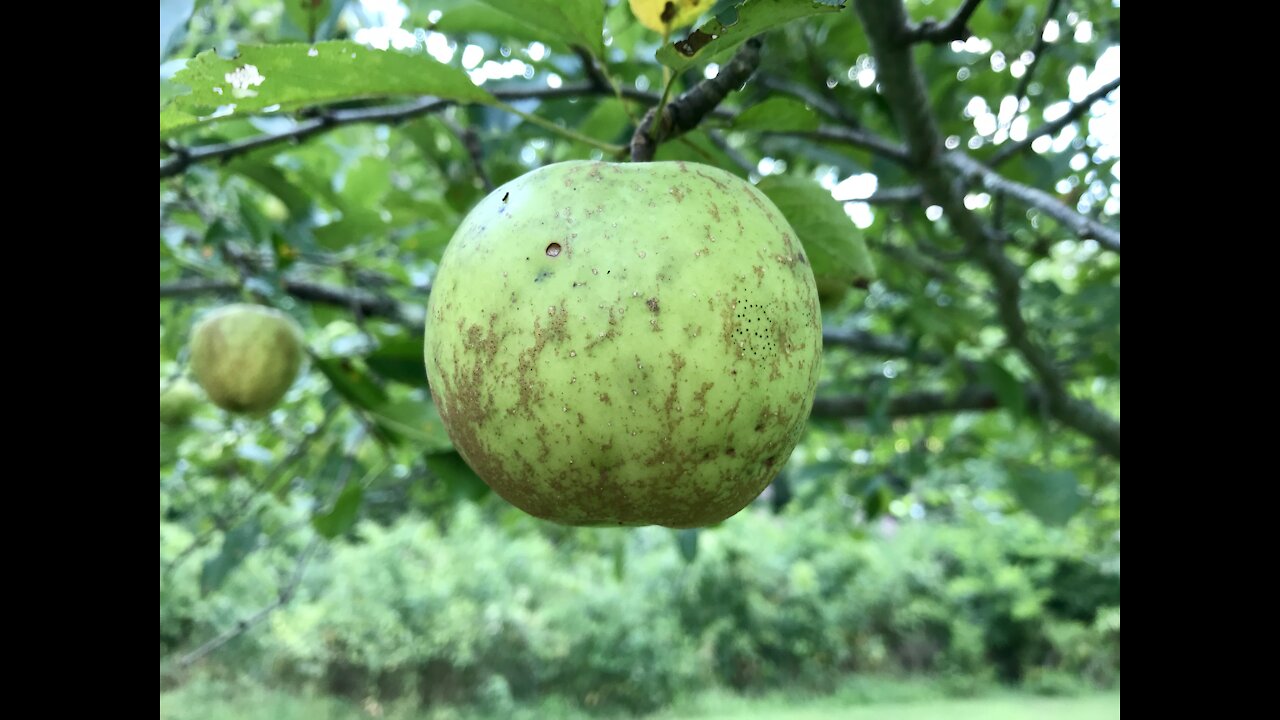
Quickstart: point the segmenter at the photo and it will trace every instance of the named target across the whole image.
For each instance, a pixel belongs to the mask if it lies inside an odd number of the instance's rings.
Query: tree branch
[[[918,350],[909,338],[875,335],[859,330],[832,328],[823,328],[823,347],[843,347],[875,355],[906,358],[915,362],[932,365],[943,364],[948,358],[943,354],[926,350]]]
[[[1063,116],[1040,126],[1029,133],[1023,140],[1003,146],[988,161],[989,166],[995,167],[1031,147],[1034,141],[1042,136],[1054,134],[1075,121],[1089,111],[1093,104],[1104,98],[1120,86],[1120,78],[1118,77],[1089,95],[1080,102],[1073,104]]]
[[[721,67],[715,78],[704,79],[662,108],[660,119],[656,107],[647,112],[632,136],[631,157],[634,162],[647,162],[652,160],[660,144],[692,130],[733,91],[737,90],[744,85],[759,65],[762,40],[757,37],[745,41],[728,63]]]
[[[486,193],[493,190],[494,186],[484,167],[483,160],[483,147],[478,135],[472,127],[464,127],[453,121],[445,119],[445,124],[463,145],[469,156],[476,174],[480,180]]]
[[[923,189],[917,185],[904,187],[891,187],[878,190],[868,197],[862,198],[841,198],[840,202],[864,202],[870,204],[906,204],[919,202],[924,199]]]
[[[861,122],[853,115],[836,103],[803,85],[778,78],[771,75],[762,74],[757,77],[759,84],[764,88],[772,92],[786,94],[796,98],[849,128],[861,129]]]
[[[288,583],[280,589],[277,599],[253,614],[238,621],[230,628],[180,658],[177,662],[178,669],[184,669],[232,640],[263,621],[273,612],[291,601],[302,578],[310,559],[318,547],[321,538],[318,534],[310,541],[301,554]]]
[[[270,491],[281,475],[305,455],[311,443],[324,433],[336,413],[337,402],[325,401],[324,410],[321,420],[312,431],[305,434],[295,445],[286,457],[276,464],[264,479],[247,497],[236,505],[228,515],[233,525],[239,520],[238,516],[245,511],[254,500],[258,498],[261,490]],[[163,575],[168,576],[193,553],[205,545],[217,530],[225,528],[215,527],[206,530],[196,537],[163,568]]]
[[[939,23],[931,18],[924,20],[918,25],[908,24],[907,37],[909,42],[929,42],[935,44],[942,44],[954,41],[966,41],[972,34],[966,25],[982,0],[966,0],[952,17],[943,23]]]
[[[998,237],[980,222],[977,216],[964,206],[961,180],[948,173],[949,165],[942,157],[942,137],[931,109],[924,83],[911,55],[903,0],[857,0],[856,9],[868,36],[876,61],[882,92],[907,142],[915,171],[928,195],[943,208],[953,228],[966,240],[971,255],[986,268],[996,288],[999,313],[1010,345],[1017,349],[1042,384],[1048,409],[1057,420],[1094,440],[1103,451],[1120,459],[1120,424],[1089,403],[1071,396],[1050,355],[1032,340],[1020,307],[1020,269],[1005,256]]]
[[[1060,0],[1050,0],[1036,34],[1032,50],[1032,61],[1026,69],[1017,86],[1015,93],[1014,113],[1005,127],[1006,132],[1016,116],[1027,93],[1035,71],[1039,66],[1047,44],[1045,34],[1049,21],[1056,15]],[[992,212],[993,226],[998,230],[1003,229],[1003,223],[1006,198],[1004,192],[995,193]]]
[[[1094,239],[1107,248],[1120,253],[1120,232],[1088,216],[1071,209],[1049,194],[1037,189],[1006,179],[995,171],[963,153],[956,152],[948,155],[945,162],[971,180],[993,192],[1003,193],[1026,205],[1038,209],[1065,226],[1084,239]]]
[[[903,164],[909,163],[909,155],[904,147],[874,134],[861,130],[843,127],[821,127],[816,130],[806,131],[763,131],[762,134],[795,136],[849,145],[866,150]]]
[[[707,133],[708,138],[713,145],[723,153],[740,169],[745,173],[749,173],[756,170],[756,165],[752,163],[736,149],[730,146],[726,139],[718,133],[714,131],[708,130]]]
[[[579,59],[590,87],[600,94],[609,94],[613,93],[612,84],[608,77],[596,62],[590,51],[580,45],[574,45],[570,48]]]
[[[223,280],[211,280],[200,278],[187,278],[171,283],[161,283],[160,288],[160,298],[184,297],[208,294],[223,293],[228,293],[238,290],[240,286],[235,282]]]
[[[989,388],[980,386],[967,386],[955,394],[930,391],[920,391],[907,393],[884,400],[883,413],[890,418],[974,411],[987,411],[1001,408],[997,394]],[[811,417],[831,419],[849,419],[866,417],[872,414],[873,402],[869,397],[856,395],[816,397]],[[1033,410],[1044,402],[1038,388],[1029,387],[1024,390],[1029,407]]]
[[[300,300],[344,307],[357,311],[365,317],[381,317],[400,322],[413,322],[416,316],[396,300],[390,297],[377,295],[361,289],[350,289],[303,280],[286,278],[282,282],[282,288],[287,294]],[[230,281],[195,279],[186,279],[160,285],[160,297],[189,297],[197,295],[231,293],[239,290],[241,286],[237,283]]]
[[[1015,92],[1015,98],[1019,106],[1026,95],[1033,75],[1048,44],[1045,38],[1045,31],[1049,21],[1053,19],[1057,13],[1061,0],[1050,0],[1043,18],[1039,27],[1035,42],[1031,51],[1033,55],[1032,61],[1021,78]]]
[[[322,540],[322,536],[317,534],[308,543],[300,555],[288,582],[280,588],[276,600],[253,614],[236,622],[233,626],[182,657],[177,662],[178,669],[184,669],[192,664],[258,624],[276,610],[286,605],[292,600],[310,560]],[[354,466],[354,457],[348,456],[347,461],[341,468],[339,481],[331,494],[329,502],[330,507],[335,503],[350,481],[351,471]]]
[[[291,129],[276,133],[269,133],[230,142],[193,147],[184,147],[167,142],[166,147],[174,156],[160,163],[160,179],[178,175],[193,165],[214,160],[224,160],[261,148],[289,141],[297,141],[345,125],[368,123],[396,123],[438,112],[457,103],[453,100],[425,97],[411,102],[388,106],[334,110],[315,118],[301,121]],[[554,88],[538,87],[495,90],[492,94],[500,100],[553,99],[613,93],[608,87],[601,89],[591,84],[581,83]],[[626,98],[654,104],[658,101],[658,96],[622,87],[619,92]]]

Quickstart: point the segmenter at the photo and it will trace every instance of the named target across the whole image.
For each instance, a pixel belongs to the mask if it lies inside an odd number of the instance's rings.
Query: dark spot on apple
[[[655,298],[650,298],[646,300],[646,304],[650,311],[656,314],[659,313],[659,301]]]
[[[726,451],[726,455],[730,457],[736,457],[736,450],[733,448],[728,448]]]
[[[767,467],[771,467],[774,463],[776,459],[772,456],[765,458],[764,462]]]
[[[561,245],[553,242],[547,246],[546,251],[546,255],[550,257],[555,257],[559,255],[561,251]]]

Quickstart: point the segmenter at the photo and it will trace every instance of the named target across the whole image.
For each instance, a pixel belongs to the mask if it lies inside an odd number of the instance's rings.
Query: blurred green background
[[[761,68],[698,129],[661,146],[657,156],[715,164],[772,190],[804,243],[823,288],[825,365],[809,430],[782,472],[752,506],[715,528],[571,529],[532,519],[493,495],[457,455],[431,402],[422,365],[422,318],[437,260],[461,218],[491,188],[544,163],[586,157],[607,158],[673,77],[673,97],[719,69],[710,56],[668,75],[654,57],[664,38],[635,21],[626,2],[161,1],[160,366],[160,665],[162,718],[677,718],[1118,718],[1120,702],[1119,249],[1089,236],[1048,203],[1111,228],[1119,224],[1119,2],[906,2],[910,18],[944,21],[965,5],[971,37],[920,42],[913,51],[946,151],[963,152],[1038,195],[1034,202],[979,186],[965,187],[964,210],[1001,235],[1011,286],[917,183],[917,169],[865,139],[905,142],[877,80],[877,60],[853,6],[758,0],[735,11],[766,22]],[[301,323],[312,358],[282,403],[265,418],[240,418],[173,389],[189,381],[188,331],[205,311],[245,299],[281,308]],[[418,65],[360,58],[315,75],[295,74],[280,48],[316,40],[387,50]],[[194,99],[224,68],[213,53],[254,59],[262,76],[291,78],[222,100]],[[1105,422],[1073,419],[1062,397],[1114,421],[1114,447]],[[478,85],[511,105],[497,106],[468,95]],[[813,7],[784,23],[776,7]]]

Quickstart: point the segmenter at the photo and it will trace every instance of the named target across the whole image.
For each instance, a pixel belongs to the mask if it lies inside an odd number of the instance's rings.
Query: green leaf
[[[771,97],[746,109],[733,120],[734,129],[747,130],[792,131],[804,131],[816,129],[820,123],[817,114],[803,102],[790,97]]]
[[[1081,494],[1078,480],[1074,472],[1067,470],[1046,471],[1032,468],[1011,472],[1009,479],[1010,489],[1021,505],[1046,524],[1062,526],[1083,507],[1085,500]]]
[[[994,391],[1002,406],[1009,410],[1016,417],[1025,416],[1027,409],[1025,393],[1023,386],[998,360],[990,359],[977,366],[978,377]]]
[[[791,176],[769,176],[757,185],[779,208],[797,234],[809,259],[823,304],[838,303],[847,289],[856,283],[866,283],[875,278],[874,267],[861,232],[844,211],[843,206],[815,181]]]
[[[219,554],[208,560],[203,565],[200,578],[201,595],[205,595],[219,588],[231,571],[243,561],[256,545],[260,532],[258,520],[254,518],[226,532]]]
[[[740,7],[721,14],[691,32],[687,38],[662,46],[655,56],[658,62],[679,72],[700,61],[721,60],[749,38],[797,19],[817,14],[838,12],[844,8],[843,0],[747,0]]]
[[[270,241],[273,230],[273,223],[261,211],[254,196],[246,192],[238,193],[239,201],[238,206],[239,214],[242,225],[256,243],[266,243]]]
[[[417,447],[428,452],[452,450],[453,446],[434,403],[407,399],[387,403],[370,410],[369,414],[382,429],[396,438],[410,441]]]
[[[457,7],[441,9],[442,15],[432,28],[436,31],[453,37],[475,33],[482,33],[501,38],[508,38],[525,42],[540,41],[550,46],[553,50],[562,51],[567,50],[567,45],[561,41],[547,42],[552,39],[547,32],[491,7],[481,4],[468,4]],[[421,24],[427,25],[424,10]],[[435,3],[431,3],[427,7],[435,11]]]
[[[167,135],[200,122],[210,121],[214,112],[223,107],[222,117],[238,117],[272,108],[290,110],[312,105],[389,96],[415,96],[428,95],[465,102],[489,103],[493,97],[475,85],[462,70],[440,63],[425,54],[416,55],[372,49],[346,40],[310,44],[242,45],[236,59],[223,59],[211,50],[197,55],[174,78],[174,82],[188,86],[191,92],[177,97],[161,112],[161,136]]]
[[[679,529],[674,531],[677,547],[682,557],[686,563],[692,563],[697,557],[699,529],[695,528],[691,529]]]
[[[387,404],[389,400],[384,390],[375,383],[372,379],[350,360],[342,358],[314,358],[313,363],[325,376],[337,392],[348,402],[364,410],[369,410],[381,407]]]
[[[314,514],[311,519],[312,526],[321,535],[327,539],[332,539],[348,531],[354,524],[357,518],[363,495],[363,486],[358,482],[349,482],[339,495],[332,508],[325,512]]]
[[[483,481],[470,467],[457,452],[427,454],[425,461],[432,474],[442,482],[454,499],[478,501],[491,491]]]
[[[383,336],[378,338],[379,346],[373,353],[365,357],[365,361],[372,370],[382,377],[404,383],[414,387],[425,387],[427,383],[425,372],[423,343],[420,338],[404,335],[400,336]]]
[[[305,217],[311,204],[310,196],[304,191],[288,180],[280,170],[267,162],[240,158],[228,163],[229,169],[255,182],[280,200],[288,210],[292,218]]]
[[[501,11],[532,28],[536,28],[569,44],[580,45],[597,57],[603,57],[604,2],[600,0],[481,0],[486,4]]]
[[[874,519],[885,512],[893,498],[891,490],[881,481],[875,479],[862,497],[865,515],[868,520]]]

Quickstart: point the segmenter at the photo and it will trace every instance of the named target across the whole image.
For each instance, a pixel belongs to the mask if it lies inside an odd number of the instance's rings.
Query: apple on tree
[[[534,516],[569,525],[622,525],[707,526],[732,516],[756,498],[783,466],[797,443],[813,402],[821,360],[821,323],[814,277],[797,236],[776,206],[750,183],[717,168],[686,162],[615,163],[570,161],[535,169],[493,191],[467,215],[443,255],[427,308],[425,362],[430,389],[451,437],[462,457],[501,497]]]
[[[193,330],[190,345],[191,369],[196,380],[216,405],[230,412],[254,416],[265,414],[278,404],[298,376],[305,353],[302,330],[291,317],[275,309],[253,304],[233,304],[215,310],[202,319]]]

